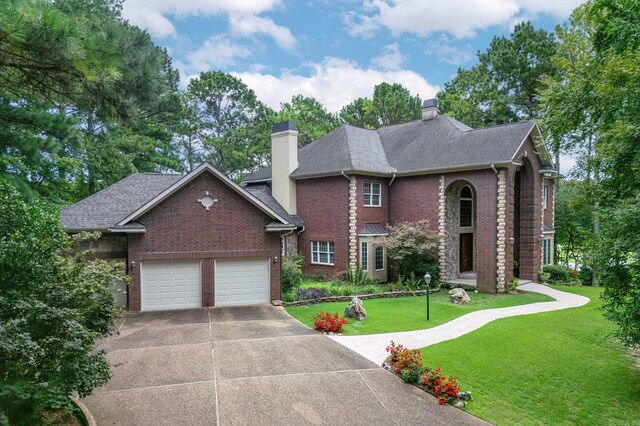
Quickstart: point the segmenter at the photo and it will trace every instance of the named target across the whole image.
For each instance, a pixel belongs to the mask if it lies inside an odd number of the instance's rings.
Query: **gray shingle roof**
[[[473,130],[463,130],[446,116],[439,116],[432,120],[424,121],[420,120],[398,125],[380,128],[378,132],[390,164],[397,168],[400,173],[425,172],[432,170],[452,169],[472,165],[489,165],[493,163],[507,163],[511,161],[521,143],[533,128],[533,122],[524,122]]]
[[[304,224],[302,220],[297,216],[288,214],[286,210],[278,203],[272,195],[270,187],[264,183],[259,185],[250,185],[245,188],[250,194],[259,200],[289,222],[297,226],[303,226]]]
[[[529,121],[479,129],[474,129],[448,116],[440,115],[433,119],[425,121],[421,120],[381,128],[376,131],[364,129],[348,125],[344,125],[300,149],[298,155],[299,166],[290,176],[296,178],[358,172],[381,175],[423,173],[439,170],[479,167],[488,167],[492,164],[510,163],[523,140],[528,136],[535,124]],[[269,181],[271,176],[271,167],[266,167],[246,178],[244,183]]]
[[[183,175],[169,174],[137,173],[126,178],[114,184],[63,210],[60,215],[60,224],[71,231],[82,230],[98,230],[105,231],[132,213],[180,179]]]

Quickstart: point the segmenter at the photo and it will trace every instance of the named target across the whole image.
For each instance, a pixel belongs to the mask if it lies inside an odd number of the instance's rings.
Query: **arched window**
[[[470,186],[464,186],[461,191],[460,196],[460,227],[473,227],[473,195]]]

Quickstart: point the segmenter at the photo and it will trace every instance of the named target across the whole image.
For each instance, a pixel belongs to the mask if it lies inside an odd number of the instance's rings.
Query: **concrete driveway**
[[[112,368],[113,378],[109,383],[84,400],[99,425],[168,425],[343,424],[391,425],[426,424],[440,425],[463,424],[486,424],[480,420],[450,406],[438,406],[433,397],[409,385],[365,358],[299,323],[281,308],[264,305],[248,307],[203,309],[132,314],[127,317],[118,335],[104,341]]]

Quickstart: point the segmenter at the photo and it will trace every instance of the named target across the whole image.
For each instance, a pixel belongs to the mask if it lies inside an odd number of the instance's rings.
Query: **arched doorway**
[[[476,255],[476,197],[474,188],[468,181],[456,181],[450,185],[446,192],[446,233],[445,237],[447,249],[446,268],[446,279],[457,279],[463,274],[473,274],[475,270]]]

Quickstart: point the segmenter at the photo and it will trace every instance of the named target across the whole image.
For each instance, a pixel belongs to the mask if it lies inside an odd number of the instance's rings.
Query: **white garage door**
[[[216,260],[215,267],[215,305],[220,306],[243,305],[269,303],[270,298],[269,285],[269,263],[268,259],[242,259],[240,260]]]
[[[173,309],[201,307],[201,294],[200,261],[164,261],[162,262],[141,262],[141,290],[142,310],[150,310]]]

